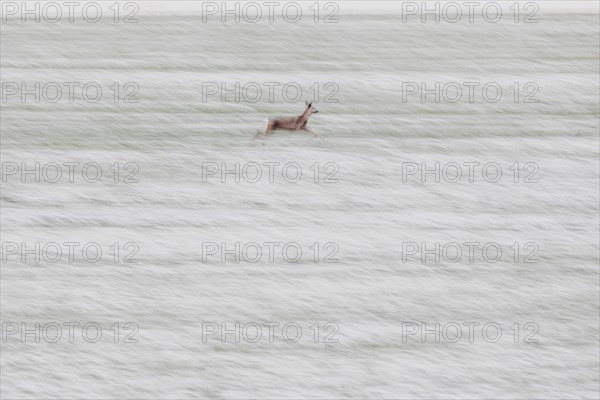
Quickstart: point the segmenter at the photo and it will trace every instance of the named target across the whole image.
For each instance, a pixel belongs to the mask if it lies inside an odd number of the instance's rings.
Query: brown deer
[[[312,102],[306,102],[306,109],[300,116],[268,119],[265,129],[262,133],[262,138],[266,138],[276,130],[289,130],[294,131],[301,130],[313,134],[313,137],[318,137],[319,134],[307,126],[308,120],[311,115],[319,112],[312,106]],[[258,131],[254,138],[255,139],[261,135],[261,131]]]

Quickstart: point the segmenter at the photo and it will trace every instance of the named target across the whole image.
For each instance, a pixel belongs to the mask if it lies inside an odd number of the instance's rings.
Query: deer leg
[[[252,142],[261,137],[262,137],[263,133],[262,131],[258,130],[257,130],[255,134],[250,141]]]
[[[320,134],[312,129],[308,127],[304,127],[303,130],[307,132],[312,134],[314,138],[319,137],[320,137]]]
[[[274,123],[271,121],[267,121],[267,123],[265,127],[265,129],[262,136],[264,137],[262,138],[267,138],[268,136],[272,134],[272,132],[274,129]]]

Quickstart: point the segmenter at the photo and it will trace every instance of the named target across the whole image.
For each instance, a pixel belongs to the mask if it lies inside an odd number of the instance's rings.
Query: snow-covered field
[[[515,23],[509,13],[499,22],[420,22],[382,11],[362,14],[338,13],[338,23],[314,23],[311,13],[299,22],[224,23],[173,7],[168,15],[144,15],[140,2],[139,23],[114,23],[106,2],[101,22],[22,23],[13,19],[1,24],[2,140],[1,396],[7,398],[599,398],[599,141],[599,44],[597,12],[545,13],[542,1],[535,24]],[[301,114],[305,100],[314,99],[318,112],[309,123],[322,137],[280,131],[267,140],[248,141],[270,116]],[[40,83],[40,103],[30,93],[21,101],[21,82],[30,90]],[[439,103],[432,92],[421,101],[421,82],[430,90],[439,82]],[[83,99],[81,87],[92,82],[103,91],[95,103],[93,86]],[[75,82],[73,103],[68,101],[65,82]],[[54,103],[56,87],[50,81],[63,88],[62,97]],[[297,101],[290,100],[299,86],[303,92]],[[99,325],[103,336],[93,343]],[[458,86],[463,96],[454,103]]]

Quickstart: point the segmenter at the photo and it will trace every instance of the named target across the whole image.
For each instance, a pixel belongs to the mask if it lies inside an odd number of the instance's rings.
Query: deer
[[[309,128],[307,124],[310,116],[319,112],[313,107],[312,102],[306,101],[306,108],[300,116],[268,119],[265,129],[262,133],[262,138],[266,138],[276,130],[304,131],[310,133],[315,137],[321,136],[315,131]],[[258,131],[254,138],[255,139],[261,135],[261,131]]]

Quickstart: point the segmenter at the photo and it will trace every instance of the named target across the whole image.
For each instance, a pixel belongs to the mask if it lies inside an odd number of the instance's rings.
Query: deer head
[[[312,106],[312,102],[310,102],[306,101],[307,108],[305,112],[308,114],[306,115],[311,115],[319,112],[316,108]]]

